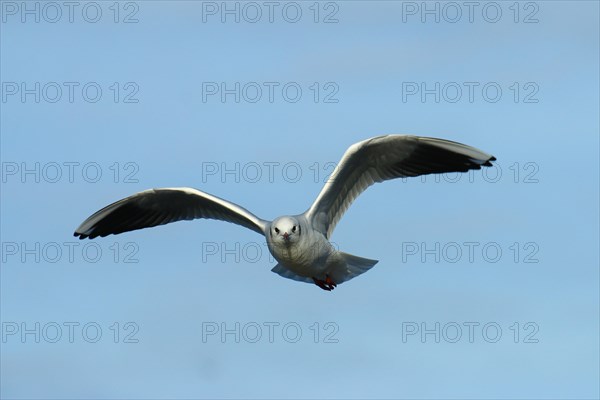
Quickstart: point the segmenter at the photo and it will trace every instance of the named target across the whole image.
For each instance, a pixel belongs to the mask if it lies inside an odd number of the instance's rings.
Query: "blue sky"
[[[429,1],[429,10],[439,10],[439,22],[417,2],[276,2],[271,11],[264,3],[226,3],[241,14],[226,14],[221,2],[159,1],[78,3],[72,10],[60,3],[28,3],[1,1],[1,58],[2,264],[1,271],[1,397],[17,398],[598,398],[599,323],[598,2],[477,2],[470,22],[467,6]],[[183,222],[87,242],[77,242],[71,233],[88,215],[111,202],[149,187],[192,186],[238,203],[265,219],[306,211],[318,193],[327,173],[351,143],[390,132],[447,138],[477,147],[498,157],[496,168],[468,175],[387,182],[370,188],[351,206],[331,238],[342,251],[381,261],[370,271],[328,293],[313,286],[283,279],[269,271],[274,265],[260,236],[239,226],[213,221]]]

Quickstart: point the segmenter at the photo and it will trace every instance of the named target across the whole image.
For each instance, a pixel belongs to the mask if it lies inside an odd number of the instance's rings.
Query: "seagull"
[[[281,216],[272,221],[264,220],[238,205],[197,189],[185,187],[150,189],[137,193],[106,206],[89,217],[75,230],[74,235],[80,239],[99,237],[162,225],[182,220],[205,219],[216,219],[240,225],[265,236],[268,248],[278,264],[271,270],[284,278],[314,284],[326,291],[331,291],[338,285],[366,272],[379,261],[355,256],[338,250],[329,241],[336,225],[350,205],[362,192],[375,183],[398,178],[414,177],[429,174],[453,172],[465,172],[491,166],[496,158],[475,148],[459,143],[442,139],[404,135],[385,135],[364,140],[349,147],[310,208],[302,214]]]

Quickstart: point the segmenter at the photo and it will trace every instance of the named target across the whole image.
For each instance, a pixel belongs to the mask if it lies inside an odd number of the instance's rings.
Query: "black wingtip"
[[[496,157],[492,156],[491,155],[491,159],[490,157],[486,162],[481,165],[488,167],[489,167],[493,166],[492,161],[496,161]]]

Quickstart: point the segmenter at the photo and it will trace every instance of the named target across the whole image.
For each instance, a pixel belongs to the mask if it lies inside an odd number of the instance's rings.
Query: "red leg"
[[[332,289],[338,286],[337,285],[329,276],[330,275],[326,275],[326,278],[325,283],[329,285]]]
[[[333,282],[329,276],[330,275],[326,275],[326,279],[325,280],[321,280],[313,277],[312,280],[313,278],[314,283],[322,289],[328,291],[330,291],[334,289],[337,285],[337,284]]]

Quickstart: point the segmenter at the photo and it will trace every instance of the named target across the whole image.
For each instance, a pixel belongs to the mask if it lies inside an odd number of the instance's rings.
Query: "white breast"
[[[288,245],[273,242],[267,240],[268,247],[271,253],[278,262],[295,273],[304,276],[310,277],[320,275],[320,273],[327,269],[331,257],[336,251],[326,238],[320,232],[310,231],[303,233],[298,242]]]

